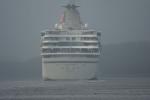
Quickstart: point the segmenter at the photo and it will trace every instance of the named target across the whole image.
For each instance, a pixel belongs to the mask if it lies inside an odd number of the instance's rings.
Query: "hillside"
[[[99,67],[102,76],[118,76],[116,77],[123,76],[132,76],[136,77],[150,76],[150,42],[138,42],[136,43],[126,43],[122,44],[110,45],[103,46],[102,54],[100,62],[100,69]]]

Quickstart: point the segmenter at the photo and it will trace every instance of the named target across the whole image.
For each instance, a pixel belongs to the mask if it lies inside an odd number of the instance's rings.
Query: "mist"
[[[150,66],[149,62],[149,58],[150,52],[149,54],[150,34],[150,0],[77,0],[77,5],[80,5],[79,12],[80,10],[81,17],[84,23],[88,23],[90,29],[94,29],[102,32],[101,40],[103,47],[101,59],[101,67],[104,73],[116,73],[112,70],[116,65],[124,67],[128,66],[129,70],[132,65],[134,70],[139,64],[138,70],[134,71],[136,72],[131,71],[131,73],[148,73],[149,67]],[[65,5],[68,0],[0,0],[0,61],[0,67],[1,71],[6,70],[6,73],[10,72],[6,69],[12,67],[18,67],[23,66],[23,68],[29,66],[35,68],[33,71],[37,73],[34,75],[40,75],[40,70],[41,65],[40,60],[40,31],[47,29],[53,29],[55,23],[59,22],[59,18],[63,11],[62,5]],[[128,64],[128,54],[133,55],[130,59],[131,63],[133,60],[134,64],[129,65]],[[12,75],[17,72],[18,68],[12,72]],[[27,67],[26,71],[26,73],[31,68]],[[144,72],[137,72],[141,70],[142,68]],[[118,59],[123,59],[118,62],[117,61]],[[105,64],[111,62],[109,65]],[[127,49],[121,49],[125,47]],[[108,52],[107,50],[113,50]],[[142,58],[137,60],[136,58]],[[114,65],[114,59],[116,63]],[[142,60],[144,62],[138,62]],[[36,68],[39,71],[35,71]],[[138,46],[135,44],[140,44]],[[144,65],[146,67],[141,67]],[[18,73],[16,76],[20,75]],[[121,61],[125,62],[120,63]],[[3,76],[5,73],[2,73]],[[126,57],[126,59],[122,58]],[[111,54],[117,54],[115,55]]]
[[[1,30],[0,37],[0,43],[1,49],[0,56],[7,60],[27,60],[36,56],[39,56],[40,52],[40,31],[47,29],[51,29],[55,26],[53,25],[58,22],[60,16],[63,12],[63,8],[61,6],[66,4],[68,0],[30,0],[0,0],[0,29]],[[150,40],[150,27],[149,29],[150,23],[150,11],[149,13],[150,5],[150,0],[112,0],[114,1],[108,0],[76,0],[77,4],[81,7],[79,9],[83,22],[88,23],[90,28],[90,29],[94,29],[102,32],[102,45],[109,44],[116,44],[120,43]]]

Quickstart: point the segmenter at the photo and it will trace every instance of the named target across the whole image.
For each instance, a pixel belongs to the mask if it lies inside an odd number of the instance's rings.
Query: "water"
[[[75,81],[6,81],[0,82],[0,100],[48,100],[149,100],[150,98],[150,78],[113,78],[113,79],[93,80],[89,81],[85,80]]]

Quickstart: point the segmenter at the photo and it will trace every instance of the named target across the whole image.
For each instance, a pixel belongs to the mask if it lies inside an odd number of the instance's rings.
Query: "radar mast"
[[[69,4],[71,5],[75,5],[75,0],[69,0]]]
[[[68,0],[68,4],[62,7],[69,8],[76,8],[81,6],[77,6],[75,1],[77,0]]]

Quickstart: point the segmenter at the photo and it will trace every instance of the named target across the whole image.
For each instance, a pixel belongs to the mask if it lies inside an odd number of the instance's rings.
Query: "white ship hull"
[[[42,67],[43,79],[46,80],[85,80],[96,79],[96,73],[98,65],[97,63],[43,63]]]
[[[60,22],[59,23],[55,25],[55,29],[51,30],[46,30],[42,32],[41,33],[41,46],[42,66],[42,76],[44,80],[87,80],[94,79],[98,78],[96,77],[101,48],[100,37],[101,37],[101,33],[94,30],[88,29],[87,24],[83,24],[80,18],[80,15],[75,4],[70,3],[65,6],[64,5],[65,10],[63,14],[60,18]]]

